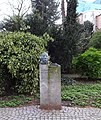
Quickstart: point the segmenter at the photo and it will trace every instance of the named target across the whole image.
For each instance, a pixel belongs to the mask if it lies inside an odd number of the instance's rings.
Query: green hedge
[[[94,48],[90,48],[82,54],[77,57],[76,56],[73,60],[73,67],[75,68],[76,72],[77,72],[83,76],[86,76],[92,78],[96,78],[101,77],[101,51]]]
[[[4,35],[0,35],[0,70],[1,68],[0,77],[1,75],[0,80],[2,84],[0,84],[0,88],[2,92],[0,94],[2,94],[5,90],[8,85],[8,87],[9,91],[10,89],[14,90],[19,93],[28,93],[33,94],[37,92],[38,88],[38,73],[39,57],[42,52],[45,51],[45,45],[47,45],[47,41],[44,39],[43,38],[45,38],[45,36],[42,38],[43,37],[38,37],[29,33],[17,32],[13,32],[15,33],[0,33]],[[6,82],[7,84],[7,85],[5,84]]]

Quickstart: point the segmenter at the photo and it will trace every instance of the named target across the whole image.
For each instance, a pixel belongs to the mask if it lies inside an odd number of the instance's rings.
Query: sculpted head
[[[41,54],[40,59],[41,64],[48,64],[49,58],[48,54],[49,53],[45,52]]]

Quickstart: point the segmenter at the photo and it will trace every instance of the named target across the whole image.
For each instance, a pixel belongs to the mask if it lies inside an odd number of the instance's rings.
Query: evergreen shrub
[[[81,54],[77,57],[74,58],[72,62],[74,69],[75,67],[76,72],[77,72],[83,76],[85,76],[89,78],[96,78],[101,77],[101,51],[94,48],[89,48],[89,49],[82,54]]]
[[[39,57],[42,52],[45,51],[45,46],[47,45],[47,41],[44,39],[43,38],[47,38],[45,36],[42,38],[42,37],[38,37],[29,33],[19,32],[15,32],[11,33],[12,32],[8,33],[4,33],[4,34],[0,36],[0,70],[1,68],[0,75],[0,87],[1,91],[0,93],[1,95],[4,89],[4,92],[8,85],[8,89],[14,90],[18,93],[28,93],[33,94],[37,92],[38,88],[38,73]],[[4,72],[5,71],[7,72]]]

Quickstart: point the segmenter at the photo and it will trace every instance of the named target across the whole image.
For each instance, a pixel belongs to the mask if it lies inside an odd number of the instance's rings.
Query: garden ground
[[[68,120],[101,120],[101,82],[99,81],[88,81],[90,82],[85,81],[81,82],[79,79],[79,82],[77,82],[71,85],[62,85],[62,110],[57,111],[53,110],[52,111],[42,110],[39,107],[39,94],[36,99],[34,96],[16,95],[18,96],[11,95],[13,96],[8,96],[0,97],[0,120]]]
[[[101,108],[101,82],[99,81],[89,81],[89,82],[81,80],[84,82],[82,82],[80,81],[75,83],[71,85],[62,85],[61,95],[62,97],[62,105],[64,105],[68,107],[80,106],[81,107],[87,107],[85,106],[96,107]],[[15,95],[0,97],[0,107],[13,107],[33,105],[39,105],[39,94],[38,94],[36,99],[34,96],[33,94],[33,96],[23,95]]]

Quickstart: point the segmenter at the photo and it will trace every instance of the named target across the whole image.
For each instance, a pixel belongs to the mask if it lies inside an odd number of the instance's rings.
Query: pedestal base
[[[61,105],[48,105],[44,104],[46,105],[40,105],[40,109],[49,110],[61,110],[62,109]]]

